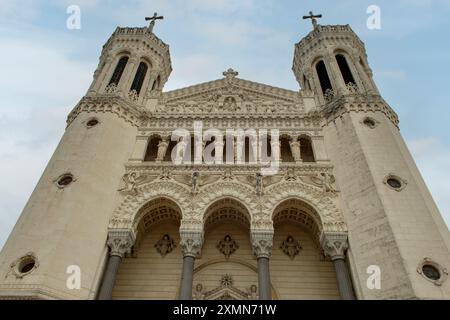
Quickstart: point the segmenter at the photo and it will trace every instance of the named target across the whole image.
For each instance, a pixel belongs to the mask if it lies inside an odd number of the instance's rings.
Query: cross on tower
[[[316,15],[315,16],[312,11],[309,12],[309,16],[303,16],[304,21],[306,19],[311,19],[312,21],[312,23],[315,30],[317,27],[317,21],[316,19],[318,18],[322,18],[322,14]]]
[[[165,18],[162,16],[157,16],[159,15],[155,12],[153,16],[151,17],[146,17],[145,20],[150,22],[148,29],[150,33],[153,33],[153,29],[155,25],[156,20],[162,20]]]

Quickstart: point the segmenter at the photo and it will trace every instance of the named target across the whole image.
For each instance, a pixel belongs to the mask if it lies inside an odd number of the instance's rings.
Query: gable
[[[200,114],[217,113],[236,113],[251,114],[260,113],[264,114],[277,113],[298,113],[304,111],[302,100],[298,92],[270,86],[236,78],[225,78],[164,93],[162,98],[155,109],[155,113],[173,113],[177,114],[196,113]]]

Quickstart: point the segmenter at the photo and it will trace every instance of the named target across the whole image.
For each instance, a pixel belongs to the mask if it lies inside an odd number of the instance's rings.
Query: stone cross
[[[232,79],[238,76],[240,74],[231,68],[230,67],[227,71],[223,72],[223,75],[228,79]]]
[[[148,29],[151,32],[149,33],[153,33],[153,29],[155,25],[156,20],[162,20],[165,18],[162,16],[157,16],[159,15],[155,12],[153,16],[151,17],[146,17],[145,20],[150,22]]]
[[[312,23],[315,30],[317,27],[317,22],[316,18],[322,18],[322,14],[316,15],[315,16],[311,10],[309,13],[309,16],[303,16],[304,21],[306,19],[311,19],[312,21]]]

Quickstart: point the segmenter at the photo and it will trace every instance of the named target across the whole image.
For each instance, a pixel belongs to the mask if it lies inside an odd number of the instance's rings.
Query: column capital
[[[253,252],[257,258],[270,258],[273,245],[273,238],[274,230],[256,230],[251,232],[251,240]]]
[[[327,254],[333,261],[340,259],[345,260],[345,253],[348,248],[348,237],[347,233],[339,232],[323,232],[321,236],[321,244],[326,256]]]
[[[107,245],[109,246],[110,250],[110,256],[118,256],[122,259],[126,253],[130,253],[135,241],[135,237],[134,233],[130,230],[126,229],[120,229],[118,230],[110,230],[108,233]]]
[[[199,230],[180,230],[180,246],[184,257],[191,257],[196,258],[200,254],[203,242],[203,231]]]

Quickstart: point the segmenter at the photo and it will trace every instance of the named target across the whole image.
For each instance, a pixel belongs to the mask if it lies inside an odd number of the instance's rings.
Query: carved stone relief
[[[239,247],[239,246],[235,240],[230,237],[232,236],[226,235],[223,240],[220,240],[216,247],[226,258],[227,260]]]
[[[289,236],[280,244],[280,249],[292,260],[299,254],[302,249],[302,246],[300,245],[300,241],[296,240],[293,236]]]
[[[166,234],[155,244],[154,248],[155,247],[158,253],[160,253],[163,258],[168,254],[173,251],[176,247],[176,245],[173,239],[167,234]]]

